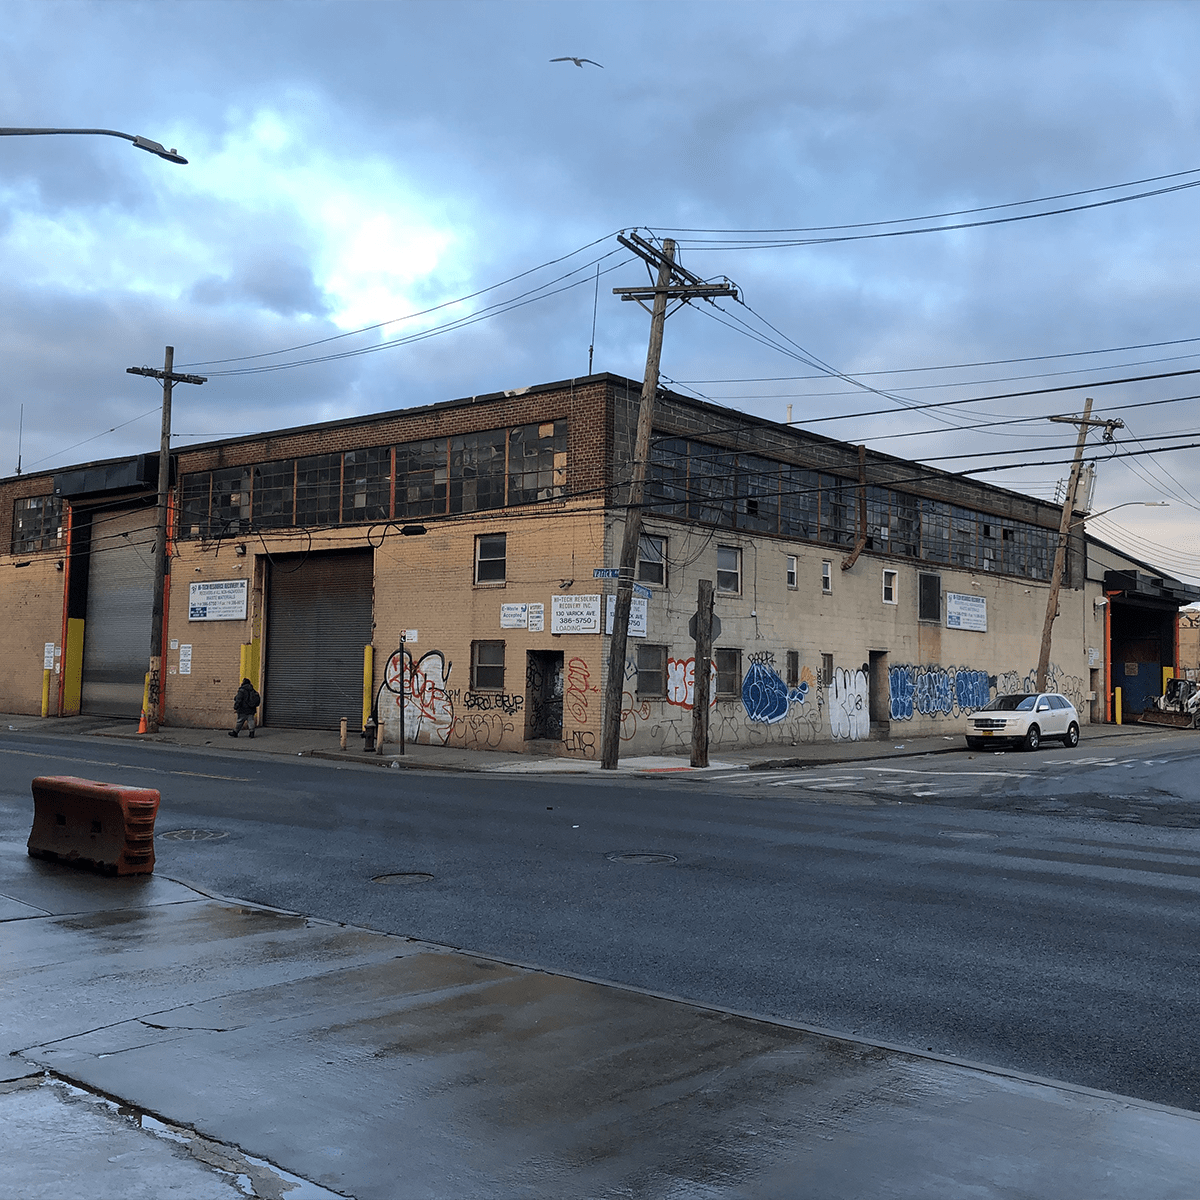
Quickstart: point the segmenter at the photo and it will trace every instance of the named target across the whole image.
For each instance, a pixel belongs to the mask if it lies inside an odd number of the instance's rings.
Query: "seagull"
[[[551,62],[572,62],[578,67],[582,69],[585,62],[594,65],[603,69],[603,65],[589,59],[571,56],[566,56],[550,59]]]

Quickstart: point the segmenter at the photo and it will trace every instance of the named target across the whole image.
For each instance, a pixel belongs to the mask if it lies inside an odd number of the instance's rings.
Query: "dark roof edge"
[[[1196,599],[1187,603],[1200,602],[1200,586],[1186,583],[1170,575],[1157,566],[1144,561],[1090,534],[1086,534],[1087,542],[1094,543],[1115,555],[1138,567],[1142,568],[1153,576],[1162,579],[1165,585],[1183,594],[1194,593]]]

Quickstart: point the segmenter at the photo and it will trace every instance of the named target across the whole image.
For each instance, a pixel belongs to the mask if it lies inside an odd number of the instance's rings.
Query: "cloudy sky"
[[[1200,449],[1166,450],[1200,441],[1200,373],[1131,383],[1138,376],[1200,370],[1197,227],[1200,223],[1200,7],[1189,3],[606,3],[242,2],[5,1],[0,89],[7,126],[121,129],[178,148],[190,165],[175,166],[110,137],[0,137],[0,473],[15,469],[22,404],[21,464],[28,471],[156,448],[158,385],[124,372],[176,348],[176,367],[209,376],[208,384],[176,389],[176,443],[426,403],[586,374],[595,312],[594,368],[641,378],[649,319],[610,290],[647,277],[615,239],[619,229],[678,239],[681,262],[698,275],[733,279],[744,303],[686,308],[669,319],[661,370],[681,390],[819,432],[953,469],[1003,466],[979,478],[1052,498],[1075,430],[1044,418],[1079,412],[1089,394],[1099,415],[1125,420],[1112,446],[1095,435],[1096,489],[1094,532],[1180,577],[1200,579],[1195,523]],[[586,56],[602,66],[549,62],[561,55]]]

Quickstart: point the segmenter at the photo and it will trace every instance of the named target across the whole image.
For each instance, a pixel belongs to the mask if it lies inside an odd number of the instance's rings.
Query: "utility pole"
[[[206,382],[206,377],[173,373],[174,348],[168,345],[165,349],[164,367],[161,371],[144,366],[127,368],[128,373],[162,380],[163,394],[157,493],[157,509],[149,666],[149,681],[146,720],[147,732],[157,732],[157,727],[162,671],[163,597],[166,572],[166,547],[168,527],[168,506],[170,455],[172,387],[177,382],[200,385]]]
[[[693,686],[692,736],[690,762],[691,767],[705,767],[709,766],[708,755],[710,676],[710,662],[712,654],[714,589],[712,580],[700,579],[698,583]]]
[[[1093,400],[1087,397],[1082,419],[1062,416],[1050,416],[1049,421],[1074,424],[1079,427],[1078,441],[1064,500],[1041,641],[1036,681],[1037,692],[1045,691],[1050,656],[1052,627],[1058,610],[1058,604],[1069,533],[1081,468],[1084,448],[1089,430],[1094,427],[1105,427],[1105,440],[1112,441],[1114,429],[1124,427],[1120,420],[1092,421],[1090,417]]]
[[[618,766],[620,721],[629,617],[642,522],[642,511],[653,424],[653,412],[659,377],[659,367],[668,300],[678,300],[682,304],[696,298],[711,299],[717,296],[737,297],[737,289],[730,283],[710,284],[675,264],[676,243],[664,238],[662,251],[634,232],[627,238],[619,234],[618,241],[658,271],[654,287],[620,287],[612,290],[624,300],[653,303],[650,337],[639,413],[627,503],[602,718],[601,767],[614,770]]]

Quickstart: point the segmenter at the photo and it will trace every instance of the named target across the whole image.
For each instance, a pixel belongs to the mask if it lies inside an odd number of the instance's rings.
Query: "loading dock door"
[[[269,567],[264,717],[268,725],[291,728],[336,729],[342,716],[349,718],[353,728],[362,710],[363,648],[372,641],[373,554],[370,550],[275,557]]]
[[[141,710],[149,660],[152,611],[155,507],[110,514],[97,513],[92,520],[82,674],[81,711],[86,714],[137,718]]]

